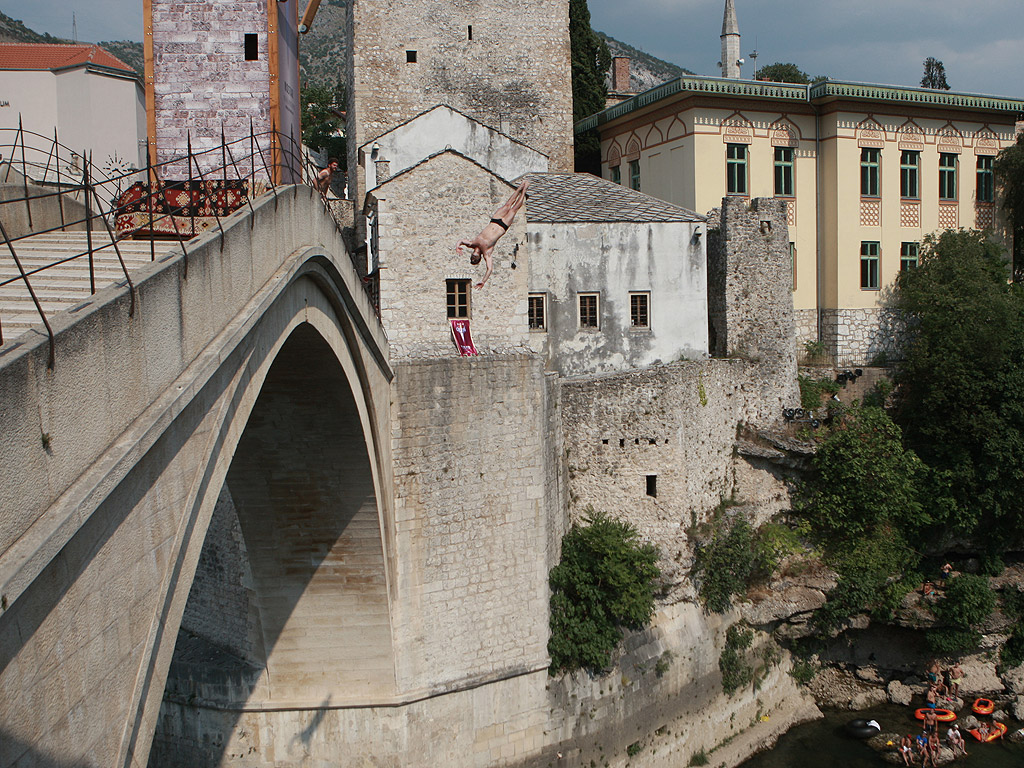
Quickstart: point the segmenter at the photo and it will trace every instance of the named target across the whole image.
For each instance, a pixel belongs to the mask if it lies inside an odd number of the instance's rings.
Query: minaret
[[[740,78],[740,35],[734,5],[734,0],[726,0],[721,39],[721,62],[722,76],[728,78]]]

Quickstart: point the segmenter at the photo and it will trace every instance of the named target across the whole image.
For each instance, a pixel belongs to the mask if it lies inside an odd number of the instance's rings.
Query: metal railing
[[[282,179],[291,179],[315,189],[340,233],[342,225],[317,182],[319,170],[293,138],[275,130],[256,132],[251,125],[247,136],[228,141],[222,128],[219,145],[194,151],[191,134],[187,135],[187,153],[155,164],[147,154],[146,168],[97,168],[88,151],[78,152],[60,143],[56,130],[52,138],[24,129],[19,118],[18,129],[0,129],[0,184],[19,187],[22,194],[0,201],[0,233],[4,249],[16,267],[16,275],[4,279],[0,274],[0,289],[16,283],[24,284],[49,337],[49,367],[55,365],[55,345],[52,327],[32,283],[34,277],[50,269],[82,259],[88,261],[90,295],[97,292],[96,255],[113,250],[130,293],[129,318],[135,313],[135,287],[119,246],[125,240],[150,240],[150,260],[156,260],[155,239],[171,239],[182,248],[184,278],[188,275],[188,240],[206,232],[196,230],[196,219],[214,217],[222,251],[224,236],[222,218],[247,205],[252,214],[254,198],[273,193],[276,207]],[[18,252],[21,242],[32,236],[69,230],[86,232],[86,249],[28,269]],[[48,227],[33,219],[33,207],[55,198],[59,222]],[[3,222],[22,205],[27,223],[24,233],[10,233]],[[145,225],[118,228],[118,221],[130,208]],[[166,170],[180,171],[184,165],[188,178],[164,179]],[[238,205],[232,208],[226,204],[229,188],[239,191]],[[353,265],[360,277],[365,276],[366,266],[350,251]],[[3,324],[0,316],[0,346],[4,345]],[[135,195],[126,202],[129,191]]]

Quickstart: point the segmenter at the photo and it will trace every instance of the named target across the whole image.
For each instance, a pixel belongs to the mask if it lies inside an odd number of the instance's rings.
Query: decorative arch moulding
[[[753,143],[753,130],[748,126],[744,126],[726,125],[723,131],[722,136],[724,143],[743,143],[748,144]]]

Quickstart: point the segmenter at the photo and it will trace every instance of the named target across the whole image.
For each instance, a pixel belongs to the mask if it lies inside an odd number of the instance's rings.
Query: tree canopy
[[[801,70],[793,63],[785,63],[777,62],[765,66],[758,69],[755,74],[755,79],[776,82],[806,84],[813,82],[809,75]]]
[[[925,88],[945,90],[951,90],[947,82],[943,62],[933,57],[927,57],[923,64],[924,72],[920,85]]]
[[[303,84],[300,89],[302,142],[316,151],[327,150],[329,155],[338,159],[342,169],[346,168],[345,138],[337,135],[342,121],[337,112],[336,104],[345,104],[344,88],[340,84],[334,88],[325,85],[313,84]]]
[[[611,57],[607,44],[591,27],[587,0],[569,0],[569,23],[571,54],[571,71],[573,102],[573,118],[575,122],[604,109],[607,96],[605,77],[611,63]],[[600,174],[600,148],[598,135],[595,131],[584,136],[577,135],[575,142],[576,170]]]
[[[901,342],[903,360],[895,368],[896,395],[894,417],[903,429],[906,442],[935,473],[930,504],[937,509],[946,506],[952,532],[983,535],[997,550],[1024,538],[1024,296],[1020,286],[1010,283],[1004,250],[979,231],[948,231],[925,239],[918,268],[899,273],[893,301],[906,327]]]
[[[1014,280],[1019,281],[1024,280],[1024,131],[1017,135],[1016,143],[1002,150],[995,160],[993,167],[1009,229],[1013,239],[1013,262]]]

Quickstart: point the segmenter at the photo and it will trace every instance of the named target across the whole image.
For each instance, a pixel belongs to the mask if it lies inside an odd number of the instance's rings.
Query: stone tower
[[[349,107],[347,121],[350,179],[356,179],[355,199],[358,207],[363,193],[358,148],[400,124],[442,103],[549,156],[551,171],[572,171],[573,140],[568,3],[557,0],[523,0],[513,6],[496,0],[455,0],[443,3],[430,0],[350,0],[348,30],[350,49],[348,72]]]
[[[722,76],[728,78],[740,78],[741,74],[740,65],[740,35],[735,11],[734,0],[726,0],[721,37],[721,62]]]

